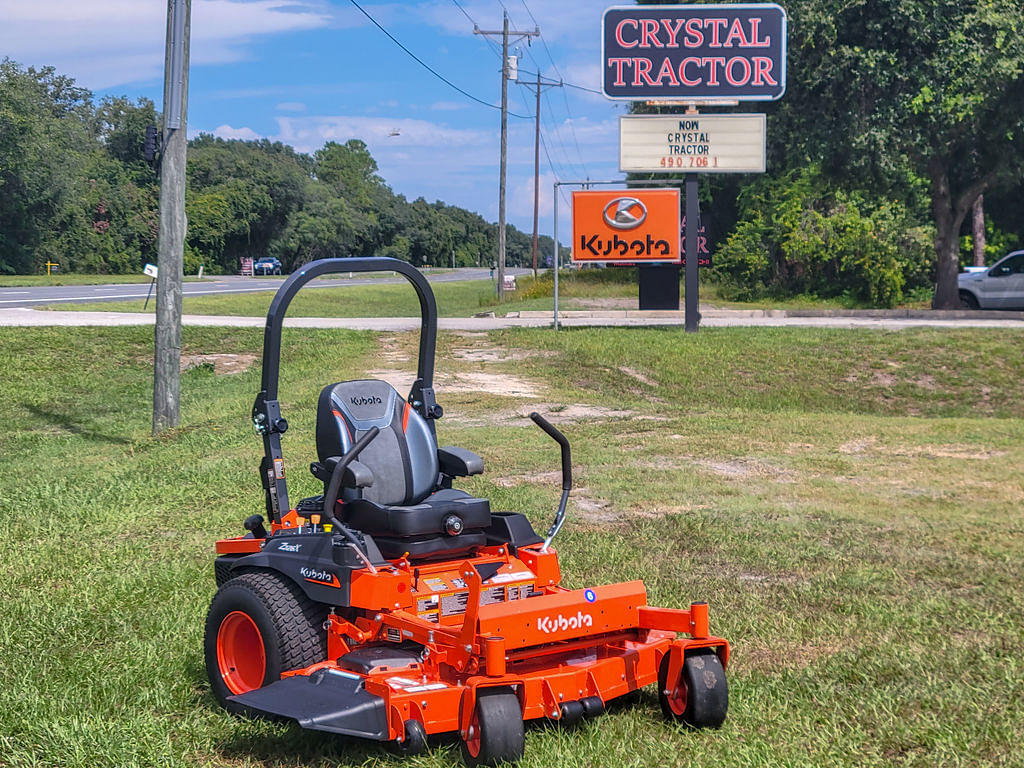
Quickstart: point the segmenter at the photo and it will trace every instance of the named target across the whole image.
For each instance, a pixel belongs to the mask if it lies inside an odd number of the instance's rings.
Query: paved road
[[[987,328],[1024,330],[1024,320],[1016,318],[975,316],[970,318],[888,317],[873,315],[807,316],[789,316],[777,311],[723,310],[707,308],[704,312],[702,328],[742,326],[857,328],[896,330],[914,327],[950,328]],[[152,325],[155,317],[150,313],[91,312],[85,311],[65,312],[19,308],[0,308],[0,326],[103,326]],[[684,324],[683,313],[595,312],[565,312],[560,321],[566,327],[601,326],[680,326]],[[345,328],[361,330],[402,331],[419,329],[419,318],[390,317],[374,318],[321,318],[295,317],[285,319],[285,326],[308,328]],[[512,327],[545,327],[551,324],[551,314],[539,312],[523,312],[518,316],[494,317],[440,318],[439,327],[444,330],[482,331]],[[183,324],[191,326],[264,327],[265,317],[183,315]]]
[[[0,308],[25,307],[66,302],[71,303],[98,302],[145,299],[149,290],[149,283],[71,286],[51,286],[0,288]],[[202,295],[276,291],[285,278],[253,278],[234,276],[219,276],[208,281],[183,283],[183,293],[185,297]],[[311,282],[308,287],[329,287],[375,283],[405,283],[404,277],[382,276],[352,278],[320,279]],[[439,272],[427,275],[429,282],[442,282],[489,279],[489,270],[478,268],[461,268],[453,271]],[[509,268],[507,272],[516,276],[526,274],[530,270],[519,268]]]

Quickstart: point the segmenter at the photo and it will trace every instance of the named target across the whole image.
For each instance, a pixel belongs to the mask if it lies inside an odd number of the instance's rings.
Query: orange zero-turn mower
[[[403,754],[425,750],[428,735],[457,731],[468,766],[514,762],[524,754],[524,721],[542,718],[567,724],[602,714],[608,701],[655,682],[665,716],[695,727],[718,727],[726,717],[728,642],[709,633],[707,603],[692,603],[689,610],[649,607],[641,580],[572,590],[563,587],[557,552],[550,544],[561,527],[571,486],[570,447],[565,437],[537,413],[530,417],[561,446],[563,492],[554,523],[543,540],[522,513],[491,511],[489,501],[452,488],[453,480],[483,472],[483,460],[463,448],[436,446],[434,421],[443,415],[432,388],[437,322],[435,299],[426,279],[410,264],[385,257],[317,260],[291,276],[275,295],[266,322],[261,389],[251,414],[266,451],[260,469],[270,524],[257,514],[245,519],[246,536],[218,541],[215,574],[218,587],[205,624],[205,660],[214,697],[229,710],[293,718],[302,727],[392,743]],[[317,461],[310,466],[325,492],[290,505],[280,443],[287,426],[277,397],[282,321],[293,295],[313,278],[337,272],[393,271],[407,278],[418,294],[422,317],[417,378],[406,400],[384,381],[362,380],[330,384],[320,394],[316,425]]]

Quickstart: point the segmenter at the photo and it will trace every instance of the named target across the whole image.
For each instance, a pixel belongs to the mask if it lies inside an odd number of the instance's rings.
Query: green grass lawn
[[[899,331],[735,328],[688,334],[679,329],[511,330],[488,334],[441,334],[437,390],[447,415],[438,425],[440,442],[460,444],[483,455],[488,471],[463,486],[491,498],[493,508],[523,510],[539,530],[548,524],[558,499],[557,449],[524,417],[531,409],[543,412],[572,439],[576,484],[558,549],[570,588],[643,577],[651,603],[685,608],[692,599],[710,601],[712,631],[732,641],[729,718],[719,731],[693,733],[664,722],[651,688],[615,704],[605,716],[571,731],[530,726],[524,767],[587,766],[1018,766],[1024,764],[1024,610],[1022,507],[1024,503],[1024,333],[1003,330]],[[305,731],[291,725],[239,720],[214,707],[202,665],[202,626],[213,591],[213,541],[240,532],[242,518],[263,508],[257,468],[261,447],[248,419],[259,376],[260,330],[184,328],[184,352],[195,366],[182,373],[182,428],[151,438],[152,330],[141,328],[0,329],[3,483],[0,487],[0,680],[0,766],[460,766],[455,742],[437,739],[425,755],[400,761],[376,745]],[[294,498],[318,492],[304,467],[313,457],[314,402],[322,384],[368,374],[391,378],[411,368],[416,335],[285,330],[281,398],[291,428],[284,440]],[[227,361],[243,372],[223,373]]]
[[[44,275],[0,275],[0,288],[21,287],[80,285],[128,284],[137,283],[149,283],[151,278],[143,274],[119,275],[109,275],[66,273],[56,273],[50,276]],[[187,282],[200,281],[199,277],[187,276],[183,279]],[[212,278],[207,277],[203,280]]]
[[[416,295],[406,283],[317,288],[299,293],[289,308],[289,316],[318,317],[390,317],[419,316],[420,310]],[[488,280],[444,282],[432,284],[441,315],[445,317],[466,317],[480,312],[493,311],[503,314],[511,311],[552,309],[553,298],[528,291],[532,278],[520,278],[521,290],[508,296],[499,306],[494,291],[494,285]],[[183,312],[189,314],[245,316],[265,316],[274,295],[272,291],[189,297],[183,299]],[[567,303],[564,307],[580,306],[580,301],[606,298],[631,297],[636,301],[637,289],[635,285],[620,283],[588,284],[567,280],[565,290],[561,294]],[[143,312],[143,300],[133,301],[51,305],[49,309],[98,311]]]
[[[415,295],[406,284],[373,285],[325,288],[299,293],[288,312],[295,316],[320,317],[386,317],[419,316],[419,307]],[[553,284],[549,274],[543,273],[537,282],[530,275],[518,277],[518,291],[507,294],[505,301],[499,304],[491,280],[434,283],[441,316],[466,317],[480,312],[493,311],[500,315],[516,311],[553,311]],[[610,309],[638,309],[638,287],[635,275],[628,277],[626,270],[576,271],[564,270],[560,281],[560,310]],[[191,314],[246,316],[261,316],[266,314],[273,296],[271,291],[194,297],[183,299],[183,312]],[[848,301],[807,296],[740,302],[724,300],[715,282],[704,282],[700,288],[700,301],[703,306],[743,309],[843,309],[851,306]],[[41,308],[74,311],[144,312],[144,301],[97,302],[74,304],[60,303]],[[923,308],[923,302],[906,302],[901,308]]]

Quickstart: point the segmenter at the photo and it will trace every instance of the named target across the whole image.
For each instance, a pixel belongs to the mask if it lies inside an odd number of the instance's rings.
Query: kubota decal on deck
[[[593,619],[591,615],[578,611],[575,616],[564,617],[561,613],[553,617],[549,616],[544,616],[537,619],[537,629],[543,632],[550,634],[571,629],[578,629],[582,627],[593,627]]]

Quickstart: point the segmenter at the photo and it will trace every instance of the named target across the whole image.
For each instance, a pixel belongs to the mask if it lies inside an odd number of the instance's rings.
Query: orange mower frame
[[[451,478],[482,472],[482,462],[467,450],[432,446],[433,422],[443,413],[434,400],[432,381],[437,315],[429,285],[416,269],[391,259],[334,259],[314,263],[289,278],[274,299],[266,325],[263,386],[252,413],[266,450],[261,468],[270,526],[257,514],[245,520],[247,535],[217,541],[215,571],[218,587],[206,621],[205,654],[212,692],[219,703],[237,714],[269,714],[293,719],[302,727],[387,742],[404,755],[420,752],[430,735],[457,732],[467,766],[518,761],[525,749],[524,721],[544,719],[568,725],[604,713],[607,702],[654,683],[665,717],[696,727],[719,727],[727,715],[729,642],[710,633],[707,603],[694,601],[687,609],[649,607],[643,582],[633,581],[570,590],[563,586],[557,550],[550,545],[563,523],[572,480],[569,440],[537,413],[530,418],[561,446],[562,496],[554,523],[543,540],[521,513],[490,512],[488,503],[451,490]],[[276,397],[281,320],[293,294],[304,284],[322,273],[380,270],[398,271],[416,287],[423,315],[417,383],[403,405],[376,382],[355,382],[365,394],[349,396],[351,414],[335,399],[318,430],[318,448],[323,455],[321,432],[340,424],[342,455],[323,457],[311,469],[325,484],[325,495],[289,506],[279,439],[287,428]],[[381,455],[368,448],[388,428],[401,439],[411,423],[409,414],[441,466],[439,484],[413,505],[372,502],[363,495],[388,466],[364,466],[360,457]],[[321,399],[349,390],[341,384],[330,386]]]

